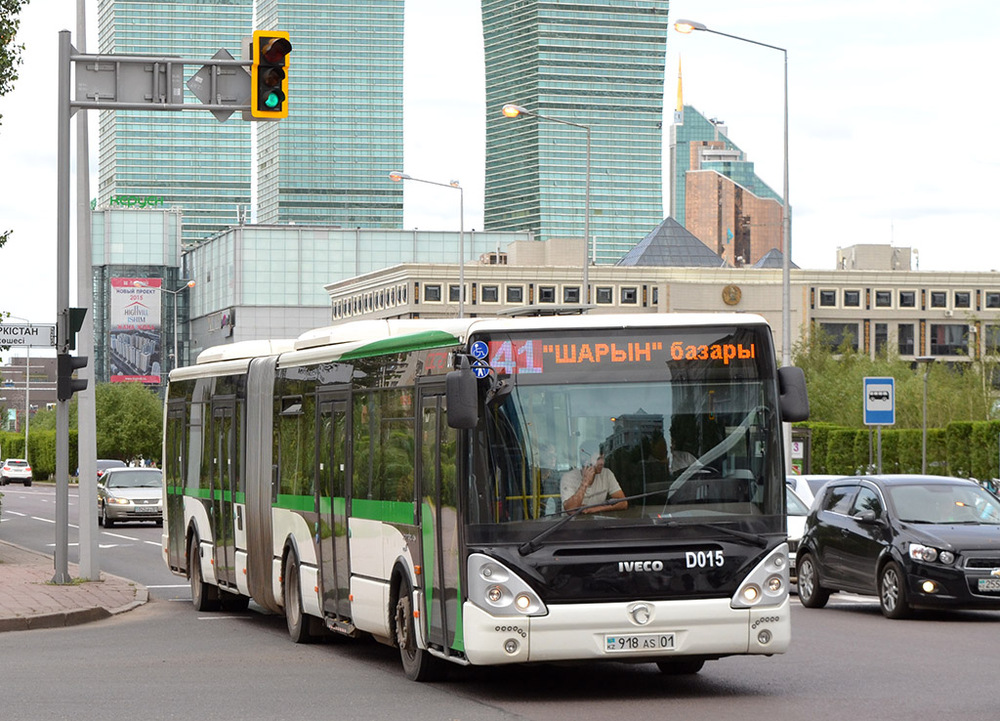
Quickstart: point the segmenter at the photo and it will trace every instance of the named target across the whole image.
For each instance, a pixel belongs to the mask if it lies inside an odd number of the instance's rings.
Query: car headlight
[[[130,500],[126,498],[121,498],[113,496],[108,496],[106,500],[108,503],[118,505],[126,505],[130,504]]]
[[[939,562],[946,565],[952,564],[955,559],[955,555],[949,551],[940,551],[933,547],[915,543],[909,543],[909,555],[911,559],[928,563]]]

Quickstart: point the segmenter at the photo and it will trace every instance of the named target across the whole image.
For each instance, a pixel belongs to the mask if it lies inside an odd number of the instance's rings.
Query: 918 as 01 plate
[[[642,634],[606,634],[604,638],[604,652],[609,654],[628,653],[645,653],[659,651],[670,651],[675,650],[675,637],[673,633],[646,633]]]

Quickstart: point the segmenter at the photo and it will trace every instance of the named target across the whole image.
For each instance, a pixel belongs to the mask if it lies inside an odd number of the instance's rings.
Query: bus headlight
[[[771,551],[745,578],[731,599],[731,608],[744,608],[779,605],[787,599],[789,579],[788,545],[783,543]]]
[[[474,604],[494,616],[538,616],[547,614],[547,609],[541,599],[527,583],[509,569],[495,560],[483,554],[471,554],[468,562],[469,600]]]

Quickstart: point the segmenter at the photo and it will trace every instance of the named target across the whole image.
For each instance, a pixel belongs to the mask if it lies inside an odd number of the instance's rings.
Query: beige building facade
[[[997,354],[1000,343],[1000,274],[993,272],[960,273],[904,270],[804,270],[793,268],[790,275],[790,315],[793,347],[818,327],[831,346],[849,345],[872,356],[887,350],[905,360],[929,355],[949,362],[966,362]],[[464,268],[465,296],[464,313],[468,316],[527,313],[571,313],[586,308],[589,313],[749,312],[763,315],[773,327],[776,348],[782,347],[782,272],[780,268],[691,268],[636,266],[590,266],[588,274],[591,296],[581,304],[582,266],[575,262],[584,255],[580,242],[565,241],[546,255],[537,242],[522,250],[516,242],[499,254],[490,254]],[[454,265],[407,263],[324,286],[330,297],[332,323],[375,318],[452,317],[459,315],[458,268]]]

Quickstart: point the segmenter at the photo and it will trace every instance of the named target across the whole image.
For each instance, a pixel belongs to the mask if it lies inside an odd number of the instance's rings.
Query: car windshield
[[[979,487],[944,484],[920,484],[889,487],[888,492],[900,520],[915,523],[938,524],[973,524],[1000,525],[1000,499]]]
[[[786,493],[787,501],[787,511],[789,516],[808,516],[809,512],[809,507],[789,488]]]
[[[161,473],[157,471],[126,471],[122,472],[110,473],[106,475],[108,487],[113,488],[159,487],[161,484]]]

